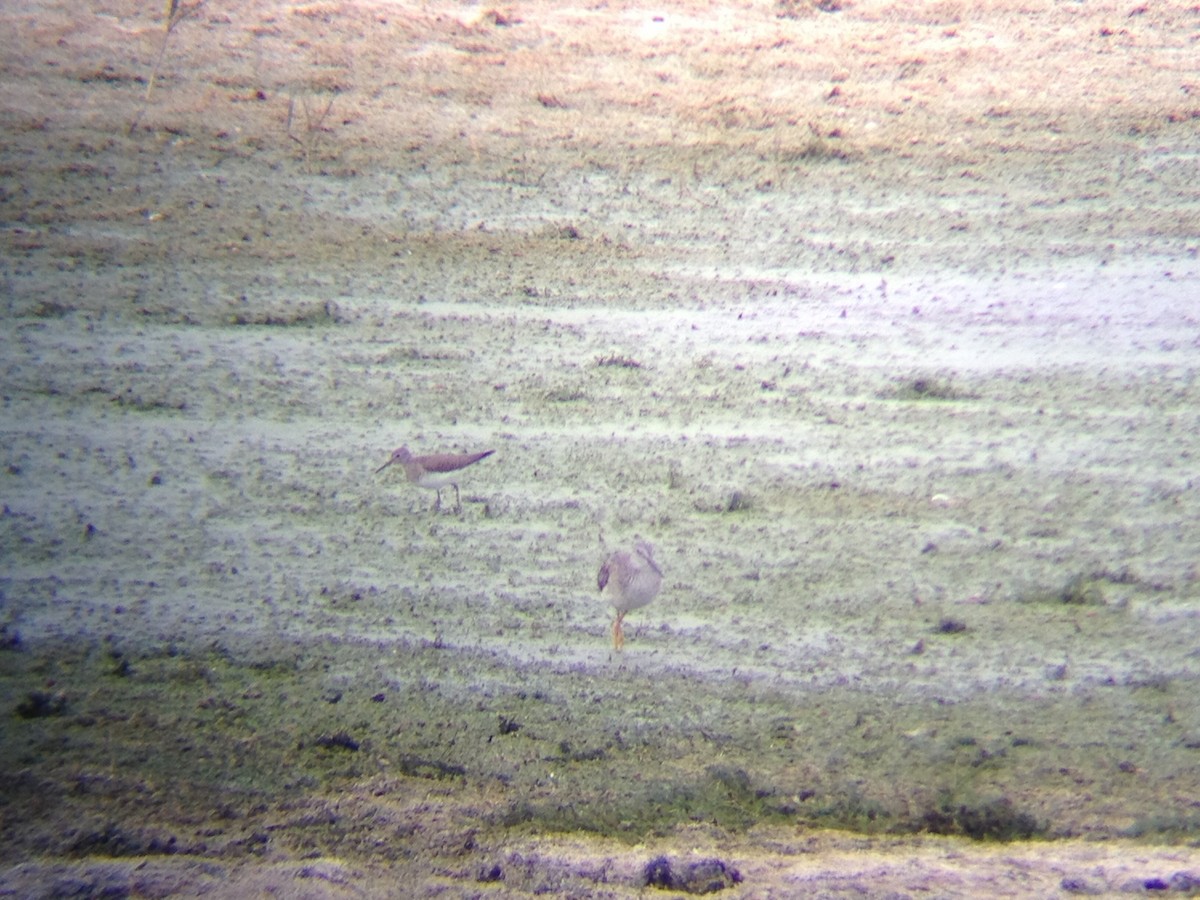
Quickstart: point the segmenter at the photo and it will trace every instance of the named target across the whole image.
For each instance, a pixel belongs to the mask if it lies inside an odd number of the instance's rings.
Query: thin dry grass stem
[[[316,149],[320,136],[325,131],[324,124],[338,95],[334,92],[322,110],[314,117],[314,111],[310,108],[307,96],[300,96],[299,105],[304,117],[304,129],[302,137],[292,131],[296,120],[297,97],[293,94],[289,100],[285,129],[289,138],[300,146],[303,152],[306,171],[311,175],[311,158]]]
[[[164,28],[159,51],[147,83],[142,105],[130,125],[128,132],[131,136],[136,129],[150,102],[154,86],[164,58],[171,34],[181,22],[197,13],[204,6],[204,0],[200,0],[185,7],[180,6],[179,0],[166,0],[166,7],[164,11]]]

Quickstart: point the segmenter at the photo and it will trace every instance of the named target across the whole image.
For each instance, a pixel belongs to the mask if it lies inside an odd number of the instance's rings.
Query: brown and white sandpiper
[[[423,488],[435,490],[438,494],[434,509],[439,511],[441,501],[440,492],[442,487],[449,485],[454,487],[456,495],[456,507],[462,509],[457,479],[460,470],[479,461],[492,454],[494,450],[463,454],[436,454],[420,456],[413,456],[406,446],[402,446],[393,452],[389,460],[376,470],[376,475],[394,463],[399,463],[404,469],[408,481]]]
[[[657,596],[661,587],[663,575],[653,556],[653,548],[650,543],[640,540],[635,544],[633,553],[619,551],[612,554],[600,568],[597,581],[600,592],[616,610],[616,617],[612,627],[614,649],[621,650],[624,644],[622,622],[627,612],[645,607]]]

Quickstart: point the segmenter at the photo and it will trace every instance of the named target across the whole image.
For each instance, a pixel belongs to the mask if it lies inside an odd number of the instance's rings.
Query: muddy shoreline
[[[82,13],[52,2],[2,10],[3,430],[0,602],[0,888],[14,895],[384,894],[642,896],[653,860],[727,878],[722,897],[1198,891],[1197,502],[1193,472],[1200,349],[1195,10],[1183,5],[924,6],[900,12],[885,4],[622,7],[204,3],[175,25],[146,100],[165,30],[148,11],[119,0]],[[666,575],[660,599],[628,617],[626,651],[613,654],[594,576],[607,551],[652,539]],[[461,510],[431,511],[432,496],[377,468],[400,443],[420,452],[496,450],[463,477]]]

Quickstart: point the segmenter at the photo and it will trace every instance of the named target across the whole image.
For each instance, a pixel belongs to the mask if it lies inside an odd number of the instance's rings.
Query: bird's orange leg
[[[612,628],[614,649],[619,651],[623,649],[624,641],[622,622],[624,616],[624,612],[618,612]]]

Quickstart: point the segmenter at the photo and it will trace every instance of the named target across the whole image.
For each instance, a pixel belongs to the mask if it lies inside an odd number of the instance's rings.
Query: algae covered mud
[[[896,9],[874,3],[482,8],[444,4],[210,4],[185,8],[170,32],[136,4],[112,2],[87,13],[51,3],[3,9],[3,437],[0,599],[0,885],[12,895],[260,893],[634,896],[654,887],[742,896],[1194,891],[1200,883],[1200,717],[1195,452],[1200,360],[1195,9],[1070,4]],[[649,539],[665,575],[660,596],[627,618],[625,651],[614,654],[595,572],[607,554]],[[401,443],[418,453],[496,451],[463,473],[459,511],[379,467]]]

